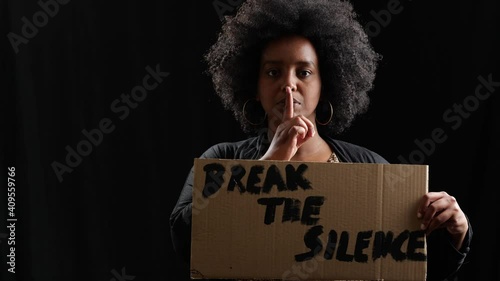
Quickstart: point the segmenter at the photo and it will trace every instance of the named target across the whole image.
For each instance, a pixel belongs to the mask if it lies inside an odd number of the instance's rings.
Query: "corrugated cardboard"
[[[386,280],[390,281],[425,280],[427,253],[425,235],[420,229],[420,220],[416,217],[418,201],[428,191],[428,165],[341,163],[199,159],[195,159],[195,180],[193,189],[191,279],[268,279],[291,280]]]

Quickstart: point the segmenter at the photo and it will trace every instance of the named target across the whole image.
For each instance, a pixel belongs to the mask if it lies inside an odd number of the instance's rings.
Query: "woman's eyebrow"
[[[285,63],[281,60],[265,60],[267,61],[263,61],[261,65],[264,66],[269,65],[267,64],[276,65]],[[308,61],[298,61],[293,64],[298,65],[312,66],[316,67],[316,64],[312,61],[306,60]]]
[[[309,61],[310,60],[306,61],[299,61],[295,64],[308,66],[312,66],[316,67],[316,65],[313,61]]]

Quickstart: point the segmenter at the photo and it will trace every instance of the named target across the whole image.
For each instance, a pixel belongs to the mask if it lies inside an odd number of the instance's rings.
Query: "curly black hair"
[[[351,3],[347,1],[337,0],[247,0],[239,8],[234,16],[227,16],[216,41],[203,57],[208,64],[207,74],[211,75],[216,94],[220,97],[225,109],[231,110],[244,132],[251,133],[268,125],[264,121],[260,127],[252,125],[244,116],[243,107],[247,100],[255,99],[257,88],[260,58],[264,47],[272,40],[282,36],[295,34],[308,38],[316,49],[321,75],[322,89],[321,100],[331,102],[334,114],[332,121],[318,129],[318,133],[339,134],[349,127],[357,116],[366,112],[370,101],[368,93],[373,87],[377,66],[381,56],[374,51],[364,30],[360,23]],[[322,115],[318,105],[317,116]],[[328,119],[328,112],[323,120]]]

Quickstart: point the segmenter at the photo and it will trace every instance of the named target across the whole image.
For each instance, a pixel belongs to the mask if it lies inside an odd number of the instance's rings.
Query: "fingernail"
[[[417,218],[422,218],[422,215],[419,211],[417,214]]]
[[[425,228],[426,228],[424,224],[421,224],[420,228],[422,229],[420,230],[425,230]]]

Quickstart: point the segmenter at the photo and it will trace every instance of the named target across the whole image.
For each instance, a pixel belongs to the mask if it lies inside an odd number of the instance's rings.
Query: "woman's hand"
[[[302,115],[294,116],[294,106],[293,95],[290,87],[286,87],[286,93],[285,104],[283,112],[283,117],[280,124],[277,127],[270,145],[269,149],[261,159],[262,160],[290,160],[296,153],[300,146],[316,134],[314,124],[308,119]]]
[[[422,219],[421,229],[426,231],[426,235],[439,228],[446,228],[449,233],[451,234],[455,248],[460,249],[465,238],[465,236],[468,230],[468,222],[464,213],[461,209],[456,199],[452,196],[443,191],[439,192],[429,192],[422,197],[418,210],[417,217]]]

